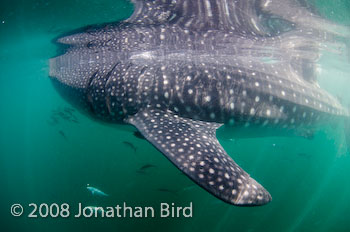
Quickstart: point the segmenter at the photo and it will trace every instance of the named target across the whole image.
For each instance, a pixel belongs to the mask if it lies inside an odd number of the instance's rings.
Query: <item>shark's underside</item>
[[[130,18],[122,22],[106,25],[58,38],[59,43],[69,45],[64,54],[50,60],[50,76],[57,87],[75,103],[101,119],[117,123],[128,123],[134,125],[143,135],[150,142],[191,179],[218,198],[235,205],[263,205],[271,200],[270,194],[234,162],[221,146],[216,137],[216,129],[223,124],[246,127],[275,128],[293,129],[312,126],[315,122],[336,116],[347,116],[348,112],[341,106],[335,98],[319,87],[317,80],[317,62],[323,50],[336,50],[349,35],[348,28],[331,23],[322,18],[313,7],[303,0],[158,0],[148,1],[134,0],[135,10]]]

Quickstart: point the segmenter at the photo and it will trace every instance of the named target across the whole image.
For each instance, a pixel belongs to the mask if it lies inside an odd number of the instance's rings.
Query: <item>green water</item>
[[[350,160],[344,140],[341,127],[321,130],[315,133],[314,139],[272,137],[232,141],[220,140],[227,152],[234,157],[235,161],[263,185],[273,195],[273,201],[264,207],[240,208],[222,202],[195,185],[176,168],[159,152],[146,141],[135,137],[129,131],[105,124],[98,123],[74,111],[75,122],[54,115],[70,106],[60,97],[51,84],[48,75],[48,59],[56,55],[56,46],[50,41],[61,33],[91,24],[109,22],[126,18],[132,13],[132,6],[125,1],[107,0],[100,1],[56,0],[1,0],[0,5],[0,194],[0,231],[78,231],[83,230],[112,231],[350,231]],[[56,203],[69,203],[73,211],[81,201],[85,206],[92,205],[113,206],[124,202],[132,206],[153,206],[157,212],[154,218],[28,218],[31,208],[27,204]],[[331,64],[325,60],[329,68],[323,72],[323,81],[331,83],[326,87],[340,94],[344,101],[350,102],[347,85],[335,85],[330,76],[342,69],[344,82],[350,86],[347,62]],[[349,1],[319,1],[321,11],[335,21],[349,25]],[[187,206],[193,201],[193,218],[160,218],[158,214],[160,202],[174,203],[179,206]],[[104,198],[94,197],[85,189],[88,183],[101,189],[111,196]],[[10,212],[11,205],[17,203],[23,204],[24,214],[20,217],[13,217]],[[153,164],[144,175],[136,171],[145,164]],[[56,117],[57,122],[51,122]]]

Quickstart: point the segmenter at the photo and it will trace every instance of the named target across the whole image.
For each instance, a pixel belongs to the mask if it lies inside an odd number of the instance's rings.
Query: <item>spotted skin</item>
[[[170,111],[165,112],[161,110],[147,109],[129,118],[128,122],[136,126],[143,135],[158,149],[167,156],[168,159],[193,180],[208,191],[224,201],[237,205],[261,205],[270,201],[271,197],[269,193],[243,170],[229,157],[216,138],[216,130],[221,124],[198,121],[190,119],[182,118]]]
[[[317,79],[317,62],[326,47],[341,47],[343,39],[349,37],[345,27],[333,24],[321,18],[312,7],[301,0],[144,0],[133,0],[135,10],[132,16],[127,20],[84,30],[61,37],[57,42],[66,46],[65,53],[50,60],[50,75],[54,84],[62,95],[78,107],[96,118],[113,123],[127,123],[135,126],[145,138],[157,148],[173,163],[196,183],[220,199],[235,205],[246,206],[263,205],[272,200],[270,194],[235,163],[227,154],[216,139],[216,129],[224,124],[238,131],[242,128],[257,128],[261,131],[278,129],[289,130],[312,127],[315,123],[335,117],[349,116],[347,112],[334,97],[318,86]]]

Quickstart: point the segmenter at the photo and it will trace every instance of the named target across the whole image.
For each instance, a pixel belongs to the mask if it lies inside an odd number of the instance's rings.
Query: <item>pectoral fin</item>
[[[209,122],[197,121],[180,117],[170,112],[165,112],[160,110],[146,109],[130,117],[127,121],[136,127],[148,141],[149,141],[158,149],[175,165],[195,182],[209,192],[224,201],[236,205],[247,206],[262,205],[271,201],[271,196],[262,186],[253,179],[232,160],[221,146],[216,138],[216,130],[221,124]]]

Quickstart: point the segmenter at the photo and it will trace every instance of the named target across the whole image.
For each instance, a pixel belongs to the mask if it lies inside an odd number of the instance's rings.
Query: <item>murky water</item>
[[[145,140],[136,137],[127,129],[96,122],[82,115],[60,97],[53,87],[48,77],[48,59],[56,55],[57,49],[52,40],[62,33],[87,25],[126,19],[132,12],[132,5],[126,1],[106,0],[101,1],[23,0],[5,0],[0,3],[0,173],[1,198],[0,211],[1,231],[72,231],[92,229],[99,231],[292,231],[350,231],[350,185],[348,179],[350,175],[350,158],[344,136],[343,125],[326,125],[320,130],[315,132],[313,139],[277,137],[220,141],[229,154],[233,156],[236,162],[267,188],[273,197],[273,201],[262,207],[245,208],[235,207],[220,201],[193,183],[168,161],[164,156]],[[27,218],[31,210],[30,203],[64,204],[69,203],[72,215],[76,213],[79,201],[86,206],[114,206],[125,202],[130,206],[152,206],[156,211],[155,218],[75,218],[71,216],[67,218]],[[320,85],[341,98],[344,105],[349,104],[350,68],[348,57],[336,58],[326,54],[321,58]],[[350,25],[350,1],[331,1],[320,0],[315,2],[325,16],[341,24]],[[173,203],[177,206],[187,206],[193,202],[193,217],[163,218],[159,217],[160,202]],[[109,197],[92,196],[86,188],[87,183],[109,193]],[[11,204],[19,203],[24,206],[24,214],[20,217],[13,217],[10,212]]]

